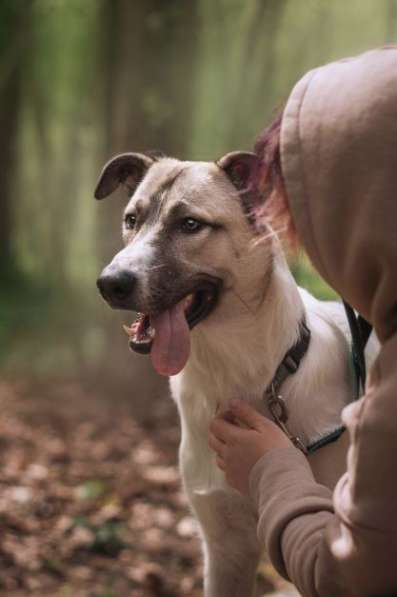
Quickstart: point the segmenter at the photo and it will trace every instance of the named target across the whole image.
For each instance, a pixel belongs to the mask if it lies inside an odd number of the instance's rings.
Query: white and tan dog
[[[255,515],[250,501],[228,487],[208,445],[208,426],[217,410],[234,397],[245,398],[264,414],[268,413],[262,397],[285,354],[298,340],[301,320],[305,320],[311,332],[310,346],[297,372],[284,382],[282,392],[289,414],[288,427],[307,445],[339,426],[341,410],[353,397],[354,376],[350,365],[347,322],[341,304],[320,302],[297,286],[287,266],[277,235],[270,228],[260,237],[249,221],[249,195],[243,192],[254,155],[235,152],[216,162],[188,162],[142,154],[122,154],[105,165],[94,196],[101,200],[122,184],[128,189],[130,197],[123,219],[123,235],[125,246],[105,269],[98,280],[99,290],[112,307],[132,310],[141,313],[129,330],[131,348],[142,353],[150,353],[154,367],[161,374],[171,376],[171,390],[181,417],[182,434],[180,463],[184,486],[199,523],[204,546],[205,570],[205,594],[209,597],[247,597],[252,594],[259,555]],[[343,435],[340,440],[321,449],[312,458],[312,466],[318,480],[331,486],[343,471],[347,439]]]

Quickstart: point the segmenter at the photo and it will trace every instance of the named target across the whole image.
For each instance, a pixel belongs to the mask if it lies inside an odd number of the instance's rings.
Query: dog
[[[136,321],[126,328],[131,349],[142,354],[150,354],[155,371],[170,377],[171,392],[179,411],[181,422],[180,466],[185,489],[199,524],[204,554],[204,588],[206,597],[246,597],[253,594],[260,551],[256,536],[256,516],[250,501],[228,486],[208,445],[208,426],[216,412],[226,407],[230,398],[245,398],[266,416],[270,416],[269,404],[263,398],[284,358],[294,346],[299,346],[302,324],[310,333],[310,341],[296,371],[284,380],[280,389],[288,414],[288,431],[305,446],[339,429],[341,411],[353,398],[354,375],[350,357],[349,330],[342,306],[338,303],[318,301],[306,291],[298,288],[287,265],[279,238],[270,225],[260,235],[252,225],[249,194],[245,192],[255,155],[245,152],[231,152],[216,162],[189,162],[154,154],[130,153],[117,156],[105,165],[95,191],[97,200],[108,196],[122,184],[130,197],[123,216],[123,238],[125,246],[102,272],[97,283],[102,296],[114,308],[131,310],[139,314]],[[316,479],[332,487],[344,470],[347,444],[346,433],[339,440],[322,448],[309,457]]]

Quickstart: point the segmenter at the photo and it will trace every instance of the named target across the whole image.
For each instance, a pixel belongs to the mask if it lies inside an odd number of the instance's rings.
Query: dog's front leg
[[[254,595],[255,585],[256,571],[259,559],[259,551],[252,549],[247,551],[246,540],[240,541],[242,537],[229,537],[225,536],[225,543],[231,539],[233,542],[233,551],[238,547],[240,552],[239,556],[235,553],[229,553],[229,547],[225,545],[214,544],[210,542],[204,542],[204,591],[205,597],[250,597]]]
[[[193,505],[200,523],[203,540],[204,562],[204,591],[205,597],[250,597],[254,594],[256,573],[260,552],[256,534],[256,519],[250,503],[245,499],[235,493],[231,494],[224,491],[216,491],[209,495],[197,496],[193,499]]]

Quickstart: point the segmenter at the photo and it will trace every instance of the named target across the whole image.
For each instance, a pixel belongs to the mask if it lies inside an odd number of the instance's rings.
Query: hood
[[[317,270],[335,290],[373,324],[380,340],[384,341],[397,331],[397,46],[371,51],[356,57],[329,64],[308,73],[297,83],[290,96],[283,114],[281,130],[281,163],[288,199],[299,238]]]

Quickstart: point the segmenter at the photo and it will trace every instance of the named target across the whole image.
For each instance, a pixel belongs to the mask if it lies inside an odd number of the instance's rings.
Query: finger
[[[214,418],[210,425],[210,432],[219,440],[225,443],[227,443],[240,437],[240,433],[242,432],[242,429],[220,418]]]
[[[225,461],[219,456],[216,456],[216,462],[218,467],[223,471],[227,470],[226,469]]]
[[[232,400],[230,404],[230,409],[233,415],[242,423],[252,429],[261,430],[267,423],[267,419],[259,413],[251,406],[246,402],[242,400]]]
[[[222,456],[223,456],[224,453],[225,443],[218,439],[214,434],[210,433],[208,442],[210,447],[217,455]]]

